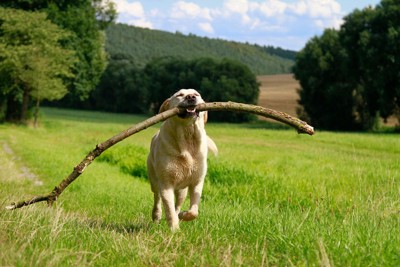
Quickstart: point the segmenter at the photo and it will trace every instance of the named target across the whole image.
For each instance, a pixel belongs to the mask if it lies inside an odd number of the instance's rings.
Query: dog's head
[[[197,91],[193,89],[180,89],[176,93],[166,100],[164,102],[161,106],[159,112],[160,113],[172,108],[177,107],[185,108],[186,112],[178,115],[179,118],[184,119],[196,119],[203,116],[205,123],[207,120],[207,112],[200,112],[196,110],[196,105],[200,104],[205,102]]]

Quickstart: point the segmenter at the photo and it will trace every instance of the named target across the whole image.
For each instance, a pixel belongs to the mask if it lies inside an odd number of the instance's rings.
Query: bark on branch
[[[38,195],[26,200],[11,203],[6,209],[12,210],[33,204],[39,202],[46,201],[50,207],[56,201],[59,196],[66,188],[70,184],[82,174],[87,167],[89,165],[106,150],[117,143],[132,135],[169,118],[176,115],[185,110],[177,107],[156,115],[137,124],[101,143],[97,145],[95,149],[90,152],[73,170],[65,179],[48,194],[44,195]],[[313,128],[305,122],[300,120],[285,113],[258,106],[232,102],[214,102],[210,103],[199,104],[196,110],[203,111],[224,111],[247,112],[259,115],[276,120],[289,125],[297,129],[299,133],[306,133],[310,135],[314,134]]]

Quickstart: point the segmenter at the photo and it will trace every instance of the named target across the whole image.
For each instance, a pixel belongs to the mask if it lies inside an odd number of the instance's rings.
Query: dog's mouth
[[[185,109],[184,112],[180,113],[178,116],[181,118],[195,118],[199,116],[199,111],[197,111],[196,106],[189,106],[183,107],[183,106],[181,107]]]

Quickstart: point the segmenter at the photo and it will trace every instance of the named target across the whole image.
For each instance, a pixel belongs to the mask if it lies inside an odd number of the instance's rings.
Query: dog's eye
[[[184,95],[185,94],[181,93],[176,96],[178,97],[183,97]]]

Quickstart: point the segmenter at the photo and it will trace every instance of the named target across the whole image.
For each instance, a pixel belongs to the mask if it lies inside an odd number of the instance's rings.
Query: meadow
[[[245,124],[208,124],[207,131],[219,147],[219,157],[211,156],[198,219],[192,222],[182,222],[180,231],[171,234],[164,219],[158,226],[151,222],[152,195],[146,176],[145,162],[151,137],[157,131],[158,125],[134,135],[111,148],[92,163],[82,175],[65,190],[53,207],[48,208],[44,202],[12,211],[4,210],[5,205],[36,195],[50,192],[95,145],[147,117],[141,116],[44,108],[41,115],[39,128],[6,124],[0,127],[0,266],[273,266],[400,266],[400,139],[398,134],[316,132],[314,136],[298,135],[293,129],[263,121]]]

